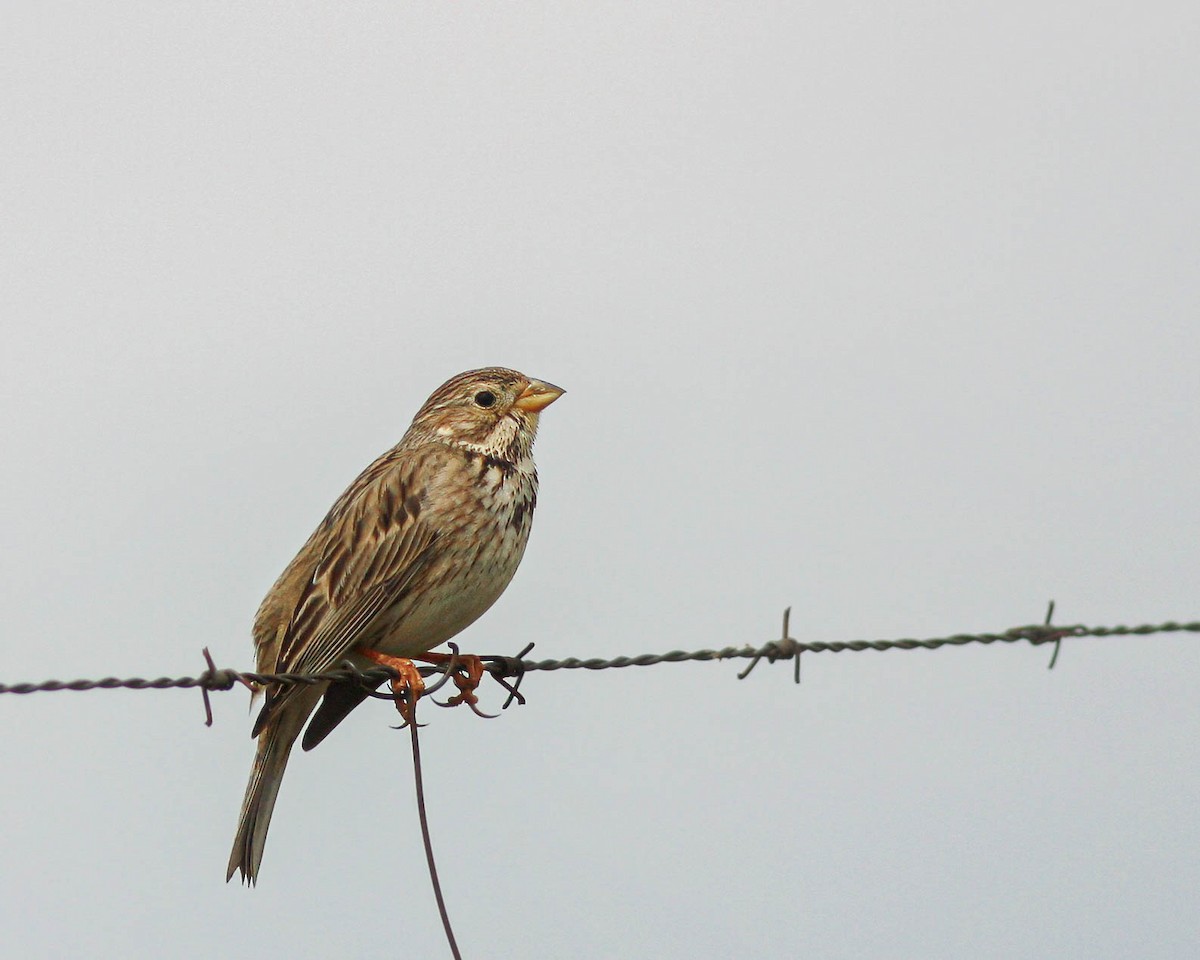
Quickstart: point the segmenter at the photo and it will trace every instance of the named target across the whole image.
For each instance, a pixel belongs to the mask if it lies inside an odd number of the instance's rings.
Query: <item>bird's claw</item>
[[[395,705],[404,722],[393,729],[404,729],[415,722],[415,709],[418,698],[439,688],[449,679],[453,681],[459,692],[444,702],[429,698],[439,706],[452,707],[466,703],[476,715],[486,719],[495,719],[497,715],[488,714],[479,709],[476,693],[486,667],[478,656],[460,654],[452,644],[453,652],[449,654],[427,654],[417,659],[446,666],[445,676],[434,685],[427,689],[419,670],[411,659],[393,657],[370,649],[361,650],[362,655],[373,662],[389,668],[399,674],[391,683]]]
[[[424,680],[415,664],[410,659],[393,657],[371,649],[363,649],[361,654],[373,662],[392,669],[400,675],[391,681],[394,703],[404,722],[396,729],[403,729],[415,722],[416,703],[425,690]]]
[[[479,709],[478,704],[478,699],[472,690],[463,690],[463,691],[443,702],[435,700],[433,702],[442,707],[454,707],[465,703],[477,716],[487,719],[493,719],[498,718],[498,714],[488,714]]]
[[[465,703],[476,715],[486,719],[494,719],[497,715],[488,714],[480,710],[475,692],[481,681],[485,668],[483,661],[477,656],[460,654],[455,646],[451,654],[426,654],[422,659],[432,663],[449,665],[447,673],[458,689],[458,693],[444,702],[435,701],[439,706],[454,707]]]

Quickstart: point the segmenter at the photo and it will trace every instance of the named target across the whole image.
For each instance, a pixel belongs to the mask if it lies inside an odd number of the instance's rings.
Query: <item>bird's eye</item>
[[[474,400],[477,405],[484,408],[490,407],[496,402],[496,395],[490,391],[484,390],[475,395]]]

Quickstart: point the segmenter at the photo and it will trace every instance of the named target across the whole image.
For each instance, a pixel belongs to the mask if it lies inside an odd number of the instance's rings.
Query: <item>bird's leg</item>
[[[446,701],[445,706],[456,706],[465,702],[478,715],[492,719],[492,715],[482,713],[478,708],[478,699],[474,692],[480,684],[485,668],[482,659],[475,655],[462,654],[457,652],[451,654],[428,652],[414,659],[433,664],[443,665],[449,663],[454,664],[454,671],[451,676],[460,693]]]
[[[418,669],[410,659],[390,656],[371,649],[359,649],[359,653],[373,662],[396,671],[400,676],[392,680],[391,684],[397,709],[406,723],[414,723],[416,702],[425,690],[424,681]]]

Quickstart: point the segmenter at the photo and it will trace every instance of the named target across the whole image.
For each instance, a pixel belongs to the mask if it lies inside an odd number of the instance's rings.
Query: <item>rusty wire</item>
[[[1061,642],[1066,639],[1138,636],[1179,632],[1200,633],[1200,621],[1122,626],[1049,625],[1050,613],[1046,623],[1013,628],[1000,633],[956,634],[937,638],[799,642],[789,635],[790,608],[784,615],[782,636],[757,647],[748,645],[609,658],[525,660],[532,643],[516,656],[484,656],[487,671],[510,691],[507,706],[513,701],[525,702],[517,689],[520,679],[529,672],[583,669],[591,671],[694,661],[751,660],[738,677],[743,679],[759,662],[793,661],[795,681],[799,682],[800,655],[807,653],[826,653],[923,649],[980,644],[1027,642],[1035,646],[1053,643],[1056,649],[1050,664],[1053,668]],[[347,661],[337,668],[317,673],[260,673],[216,667],[206,650],[207,669],[198,676],[162,677],[155,679],[109,677],[97,680],[47,681],[0,685],[0,694],[26,694],[64,690],[79,691],[102,689],[182,689],[199,688],[206,692],[228,690],[237,685],[309,685],[325,682],[354,682],[372,689],[397,675],[385,666],[361,670]],[[420,667],[424,676],[444,672],[443,666]],[[507,679],[516,679],[518,684],[507,684]]]

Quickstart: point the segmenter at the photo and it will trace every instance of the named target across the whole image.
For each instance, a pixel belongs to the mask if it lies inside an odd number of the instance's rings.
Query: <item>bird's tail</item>
[[[258,736],[257,751],[241,809],[237,831],[227,869],[227,883],[239,869],[244,883],[251,885],[256,883],[270,821],[292,746],[317,700],[311,689],[298,692],[291,701],[281,707]]]

